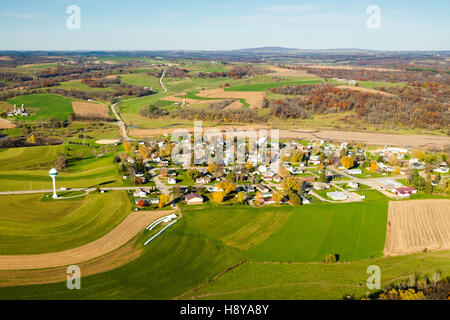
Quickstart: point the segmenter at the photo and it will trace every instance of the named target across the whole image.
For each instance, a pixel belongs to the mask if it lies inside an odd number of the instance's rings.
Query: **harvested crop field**
[[[354,86],[343,85],[341,86],[337,86],[337,88],[350,90],[363,92],[364,93],[374,94],[378,94],[390,97],[393,97],[394,95],[389,93],[373,89],[364,87]]]
[[[87,116],[92,115],[106,117],[110,117],[108,113],[109,113],[109,109],[106,105],[102,104],[85,102],[72,102],[72,106],[75,114],[82,116]]]
[[[376,71],[397,72],[402,71],[398,69],[379,68],[367,67],[359,66],[339,65],[307,65],[309,66],[304,66],[305,68],[326,69],[348,70],[359,70]]]
[[[222,100],[224,99],[210,100],[199,100],[187,98],[179,97],[178,95],[174,95],[172,96],[164,97],[159,100],[178,102],[181,104],[181,103],[185,102],[191,105],[200,104],[210,104],[220,102],[224,101]]]
[[[17,127],[13,123],[9,121],[4,119],[0,119],[0,129],[8,129]]]
[[[174,210],[166,211],[140,212],[132,213],[120,224],[110,232],[101,238],[85,245],[76,248],[58,252],[34,255],[4,255],[0,256],[0,270],[25,270],[51,268],[76,264],[96,258],[109,253],[121,247],[127,243],[152,222],[167,215],[174,213]]]
[[[304,70],[298,70],[285,68],[273,67],[269,67],[268,69],[274,72],[272,73],[268,73],[267,76],[282,77],[307,77],[309,78],[318,76],[311,74]]]
[[[450,138],[445,136],[419,135],[386,134],[380,133],[364,132],[342,131],[328,130],[294,129],[290,130],[282,129],[280,132],[280,139],[293,139],[318,141],[323,140],[328,141],[341,142],[364,143],[370,145],[410,146],[413,148],[445,150],[450,144]],[[170,134],[176,129],[183,128],[189,131],[193,132],[193,126],[180,126],[176,128],[142,129],[136,129],[130,130],[130,135],[134,137],[148,137],[165,134]],[[269,125],[258,125],[252,124],[241,127],[233,126],[229,126],[213,127],[219,130],[234,129],[252,130],[265,129],[270,129]]]
[[[381,145],[400,146],[416,148],[444,150],[450,145],[450,138],[445,136],[419,135],[386,134],[380,133],[343,131],[327,130],[306,130],[296,129],[294,130],[280,130],[280,138],[287,139],[311,140],[318,141],[323,140],[327,141],[363,143],[371,145]]]
[[[236,99],[245,99],[252,109],[255,108],[261,108],[265,97],[266,97],[266,92],[238,91],[225,91],[221,88],[219,89],[203,90],[196,95],[198,96],[206,98],[229,99],[227,98]]]
[[[96,144],[105,145],[109,145],[113,144],[120,143],[120,140],[118,139],[113,139],[107,140],[109,139],[105,139],[103,140],[98,140],[97,139]]]
[[[450,200],[417,200],[413,201],[404,201],[390,202],[389,207],[389,211],[386,242],[384,251],[384,255],[391,256],[407,254],[419,252],[425,249],[430,250],[441,250],[450,248]]]
[[[168,134],[172,134],[174,130],[179,129],[184,129],[188,131],[193,133],[194,129],[193,125],[189,127],[184,126],[180,126],[175,128],[168,128],[146,129],[136,129],[130,130],[130,136],[135,137],[141,138],[152,137],[160,135]],[[225,132],[225,130],[247,130],[251,129],[256,130],[263,129],[270,130],[270,127],[263,125],[252,125],[251,127],[243,126],[223,126],[207,127],[203,127],[203,131],[210,129],[213,129]]]
[[[242,108],[243,106],[243,104],[239,101],[237,100],[233,102],[224,108],[224,110],[238,110]]]

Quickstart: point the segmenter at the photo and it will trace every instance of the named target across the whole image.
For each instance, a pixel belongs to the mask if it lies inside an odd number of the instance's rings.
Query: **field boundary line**
[[[244,259],[239,262],[233,265],[220,273],[211,279],[207,280],[206,282],[195,288],[177,297],[173,298],[173,300],[181,300],[192,293],[193,293],[203,288],[220,278],[227,273],[233,270],[247,262],[247,259]]]

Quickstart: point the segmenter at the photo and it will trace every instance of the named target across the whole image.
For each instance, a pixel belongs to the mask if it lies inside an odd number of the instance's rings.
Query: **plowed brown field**
[[[109,110],[107,106],[102,104],[95,103],[81,102],[72,102],[72,106],[75,114],[82,115],[80,116],[93,115],[97,115],[107,117],[109,117]]]
[[[389,207],[389,213],[387,231],[387,237],[385,247],[384,254],[389,256],[400,255],[419,252],[425,249],[432,250],[441,250],[450,248],[450,200],[430,200],[398,201],[390,202]]]

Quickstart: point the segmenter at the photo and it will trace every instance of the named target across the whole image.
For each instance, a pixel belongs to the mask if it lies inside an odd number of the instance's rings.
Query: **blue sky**
[[[270,46],[278,46],[307,49],[354,48],[389,50],[450,50],[450,0],[429,1],[404,0],[388,1],[380,0],[302,1],[230,0],[226,1],[182,0],[163,1],[145,0],[110,1],[102,0],[18,0],[10,1],[0,0],[0,50],[161,50],[172,49],[195,50],[223,50]],[[81,30],[70,30],[65,26],[69,15],[65,12],[69,5],[78,5],[81,10]],[[369,5],[377,5],[381,10],[381,29],[367,29],[366,22],[368,16],[366,10]]]

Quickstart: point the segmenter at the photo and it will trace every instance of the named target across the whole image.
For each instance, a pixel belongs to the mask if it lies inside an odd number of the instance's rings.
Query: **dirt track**
[[[387,145],[392,146],[398,146],[427,149],[436,149],[441,150],[450,146],[450,138],[445,136],[389,134],[366,132],[339,131],[329,130],[293,129],[289,130],[283,129],[280,132],[280,138],[285,139],[297,139],[318,141],[322,140],[340,142],[352,142],[383,146]],[[183,128],[189,131],[193,132],[193,124],[191,127],[187,126],[177,128],[141,129],[130,130],[130,135],[134,137],[148,137],[165,134],[170,134],[176,129]],[[213,127],[219,130],[232,129],[240,129],[245,130],[256,129],[271,129],[268,125],[246,125],[242,126]]]
[[[164,97],[159,100],[161,100],[177,102],[181,103],[185,102],[191,105],[200,104],[210,104],[219,102],[223,101],[223,99],[211,100],[202,100],[186,98],[181,97],[177,95],[173,95],[173,96]]]
[[[302,66],[306,68],[325,69],[329,69],[346,70],[359,70],[376,71],[397,72],[403,71],[398,69],[380,68],[367,67],[359,66],[355,66],[335,65],[329,65],[331,66],[325,65],[309,65],[305,66]]]
[[[268,73],[267,76],[282,77],[305,77],[312,78],[317,77],[316,75],[308,73],[307,71],[284,68],[275,67],[271,67],[267,69],[269,69],[274,72],[272,73]]]
[[[16,125],[9,121],[8,120],[0,119],[0,129],[6,129],[15,128],[16,126]]]
[[[378,94],[390,97],[394,97],[394,95],[389,93],[373,89],[369,88],[354,86],[345,85],[337,86],[337,88],[338,88],[350,90],[357,91],[365,93]]]
[[[76,264],[96,258],[111,252],[119,248],[128,242],[152,222],[158,219],[174,212],[174,210],[166,211],[140,212],[131,213],[123,222],[110,232],[101,238],[83,246],[59,252],[36,255],[4,255],[0,256],[0,270],[25,270],[49,268],[71,265]]]
[[[450,200],[416,200],[414,201],[398,201],[389,203],[389,211],[386,242],[385,247],[384,254],[390,256],[401,255],[420,252],[424,249],[433,250],[442,250],[450,248]]]

